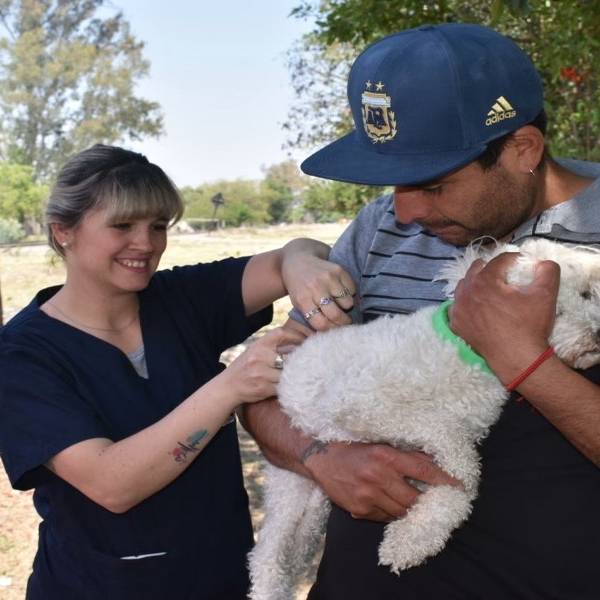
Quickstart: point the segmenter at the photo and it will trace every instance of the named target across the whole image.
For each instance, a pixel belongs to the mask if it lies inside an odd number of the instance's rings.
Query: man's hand
[[[543,261],[537,265],[533,282],[525,288],[518,288],[506,283],[506,272],[518,255],[514,253],[504,253],[486,264],[476,260],[455,290],[455,302],[450,311],[450,325],[452,330],[484,357],[492,369],[503,383],[508,383],[541,354],[546,349],[554,321],[560,273],[559,265],[550,261]]]
[[[305,453],[304,464],[314,479],[334,503],[351,513],[356,518],[387,522],[405,515],[408,509],[417,499],[420,493],[416,488],[408,483],[407,478],[424,482],[433,485],[460,485],[460,483],[445,473],[435,465],[429,456],[420,452],[403,452],[386,445],[351,443],[331,443],[317,446],[317,451]]]

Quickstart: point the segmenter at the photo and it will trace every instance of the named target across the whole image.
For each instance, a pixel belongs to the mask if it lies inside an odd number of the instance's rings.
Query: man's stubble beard
[[[506,241],[518,227],[533,217],[536,202],[535,185],[533,179],[528,186],[519,185],[502,167],[496,166],[490,176],[488,183],[473,208],[472,222],[476,223],[481,214],[480,222],[472,227],[465,228],[465,234],[460,244],[453,243],[457,245],[466,245],[476,239],[482,238],[482,243],[491,243],[495,240],[500,241]]]

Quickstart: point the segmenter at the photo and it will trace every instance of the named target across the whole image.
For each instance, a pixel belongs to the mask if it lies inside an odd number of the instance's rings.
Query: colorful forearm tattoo
[[[176,462],[182,463],[187,461],[188,454],[193,453],[198,453],[200,450],[199,446],[204,438],[208,435],[208,430],[200,430],[195,432],[186,438],[185,442],[177,441],[177,447],[173,449],[170,453],[174,458]]]

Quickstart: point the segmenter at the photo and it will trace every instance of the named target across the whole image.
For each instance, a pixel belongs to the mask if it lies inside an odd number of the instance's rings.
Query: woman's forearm
[[[290,241],[279,249],[254,255],[249,261],[245,269],[242,282],[242,292],[246,314],[253,314],[289,292],[290,282],[297,279],[304,282],[306,272],[309,278],[315,278],[323,271],[331,269],[332,265],[325,262],[329,254],[329,246],[319,241],[306,238],[299,238]]]
[[[70,483],[91,499],[112,512],[123,513],[169,484],[191,465],[194,459],[199,455],[239,403],[222,380],[217,377],[201,387],[170,413],[156,423],[129,437],[117,442],[104,439],[87,440],[68,448],[55,456],[48,465],[55,473]]]
[[[299,333],[276,328],[263,336],[232,362],[229,367],[197,390],[166,416],[154,424],[125,439],[115,442],[105,438],[99,438],[83,441],[64,450],[52,458],[47,466],[57,474],[95,502],[114,512],[124,512],[163,488],[181,474],[202,451],[238,405],[274,396],[281,371],[275,367],[276,348],[282,345],[299,343],[302,337]]]

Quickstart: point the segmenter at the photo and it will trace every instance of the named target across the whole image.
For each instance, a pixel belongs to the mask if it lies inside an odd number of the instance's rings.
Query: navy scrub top
[[[114,514],[99,506],[43,466],[53,455],[82,440],[101,437],[119,441],[155,423],[225,367],[219,363],[220,352],[242,341],[272,319],[272,307],[246,318],[241,295],[241,280],[247,257],[157,272],[146,289],[139,294],[141,322],[149,379],[141,379],[125,354],[112,345],[48,316],[38,308],[60,288],[45,289],[0,331],[0,453],[9,478],[16,489],[35,488],[34,504],[43,521],[27,598],[33,600],[108,599],[119,600],[178,598],[209,599],[243,599],[247,589],[246,554],[252,544],[252,532],[234,419],[225,424],[188,469],[166,487],[123,514]],[[138,560],[124,560],[120,557],[167,553]]]

